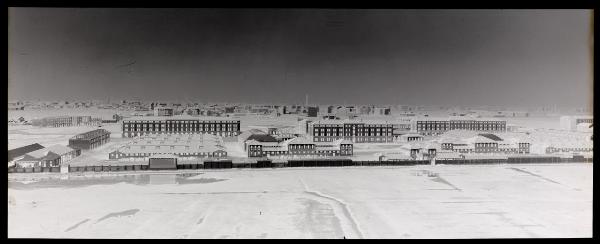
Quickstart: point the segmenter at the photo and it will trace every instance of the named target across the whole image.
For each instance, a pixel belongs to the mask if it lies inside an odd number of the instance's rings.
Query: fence
[[[58,173],[60,172],[60,167],[35,167],[23,168],[12,167],[8,168],[8,173],[41,173],[45,172]]]
[[[577,157],[569,158],[551,157],[541,156],[539,157],[510,157],[506,159],[458,159],[440,160],[436,160],[435,164],[462,164],[466,165],[473,164],[471,165],[480,164],[520,164],[543,163],[592,163],[594,158],[589,158]]]
[[[260,160],[255,163],[234,163],[230,160],[210,161],[205,161],[204,163],[182,164],[177,164],[177,169],[215,169],[238,168],[265,168],[288,167],[335,167],[358,166],[400,166],[423,165],[430,165],[430,160],[405,160],[383,161],[354,161],[349,159],[331,160],[324,159],[322,160],[289,160],[286,162],[273,162],[270,160]],[[539,157],[510,157],[506,159],[455,159],[435,160],[435,164],[460,165],[504,164],[520,164],[543,163],[593,163],[593,158],[575,157],[571,158],[549,157],[541,156]],[[149,165],[108,165],[101,166],[98,165],[94,166],[69,166],[68,172],[106,172],[129,171],[143,171],[150,170]],[[60,173],[60,167],[40,167],[20,168],[12,167],[8,169],[8,173],[34,173],[51,172]]]
[[[69,172],[96,172],[127,171],[139,171],[148,170],[150,166],[146,165],[110,165],[108,166],[69,166]]]
[[[218,169],[229,168],[233,168],[233,164],[231,160],[225,160],[221,161],[205,161],[203,164],[203,168],[206,169]]]
[[[232,165],[234,169],[235,168],[273,168],[274,166],[274,164],[269,160],[261,160],[254,163],[236,163]]]

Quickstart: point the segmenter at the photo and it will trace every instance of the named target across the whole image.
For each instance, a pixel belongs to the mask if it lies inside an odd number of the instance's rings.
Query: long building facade
[[[462,153],[470,153],[487,154],[491,153],[500,154],[530,154],[530,141],[514,138],[508,139],[504,139],[492,134],[478,134],[480,135],[465,139],[444,139],[440,140],[441,150]]]
[[[351,141],[340,139],[330,142],[313,142],[309,139],[300,137],[280,142],[261,142],[254,140],[248,141],[247,152],[249,157],[285,156],[313,157],[316,156],[320,157],[353,156],[353,144]]]
[[[147,134],[135,138],[129,143],[116,150],[109,153],[109,159],[121,159],[142,160],[147,161],[152,158],[158,158],[159,155],[165,158],[176,158],[180,160],[197,160],[202,158],[215,157],[227,157],[227,152],[222,144],[222,138],[218,136],[209,134]]]
[[[456,119],[440,120],[434,119],[430,120],[428,119],[426,120],[415,120],[415,128],[417,133],[424,135],[437,135],[441,134],[450,130],[465,130],[487,132],[506,132],[506,120],[496,120],[474,119],[470,120],[466,119]]]
[[[210,134],[222,136],[236,136],[240,134],[240,120],[235,120],[222,118],[208,119],[189,117],[139,117],[135,118],[130,118],[123,120],[122,127],[122,137],[134,137],[149,134]]]
[[[324,120],[326,121],[318,121],[309,123],[308,128],[308,132],[312,137],[314,142],[329,142],[341,139],[351,141],[357,143],[386,143],[395,141],[393,133],[394,127],[393,123],[381,122],[370,122],[348,121],[336,121],[334,120],[330,121]]]
[[[94,118],[90,116],[57,116],[53,117],[47,117],[39,119],[32,119],[32,125],[36,126],[45,127],[64,127],[79,126],[100,125],[103,119],[99,118]]]

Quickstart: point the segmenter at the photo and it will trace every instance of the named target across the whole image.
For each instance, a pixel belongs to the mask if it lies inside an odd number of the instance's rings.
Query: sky
[[[306,93],[311,104],[394,104],[536,106],[592,106],[592,92],[591,10],[430,10],[292,9],[177,9],[9,8],[9,99],[53,100],[76,99],[107,99],[190,100],[207,102],[284,103],[304,103]]]

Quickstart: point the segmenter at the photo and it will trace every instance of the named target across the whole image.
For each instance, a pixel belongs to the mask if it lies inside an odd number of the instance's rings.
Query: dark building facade
[[[206,134],[210,134],[222,136],[236,136],[240,134],[240,120],[222,119],[183,118],[165,117],[161,118],[153,117],[140,117],[138,118],[130,118],[123,121],[122,128],[122,133],[123,137],[133,137],[148,134],[194,134],[199,133]]]
[[[104,129],[99,129],[79,134],[69,139],[69,147],[76,148],[84,150],[88,150],[93,149],[105,144],[110,141],[110,132]]]
[[[308,111],[307,113],[308,117],[317,117],[319,109],[318,107],[308,107]]]
[[[359,122],[316,122],[309,125],[309,132],[312,136],[315,142],[321,142],[332,141],[340,139],[349,140],[356,143],[382,143],[393,142],[394,138],[393,133],[393,124],[377,122],[373,123]]]
[[[450,130],[464,130],[477,131],[500,132],[506,132],[506,121],[502,120],[417,120],[415,126],[417,133],[428,135],[434,135],[443,133]]]

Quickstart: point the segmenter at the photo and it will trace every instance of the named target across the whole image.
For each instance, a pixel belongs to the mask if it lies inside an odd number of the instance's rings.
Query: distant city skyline
[[[135,98],[145,100],[190,100],[211,102],[304,104],[307,93],[311,102],[317,104],[407,104],[473,106],[495,105],[513,107],[557,106],[562,107],[592,107],[593,92],[591,59],[591,10],[326,10],[312,9],[290,10],[260,9],[245,10],[205,9],[119,9],[9,8],[9,71],[8,100],[69,100],[73,99],[96,100]]]

